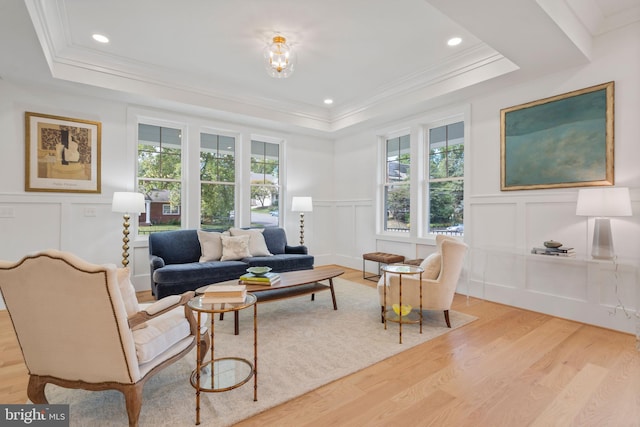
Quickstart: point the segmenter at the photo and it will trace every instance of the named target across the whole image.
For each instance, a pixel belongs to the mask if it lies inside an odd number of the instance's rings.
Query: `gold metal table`
[[[200,425],[200,392],[223,392],[237,388],[248,382],[253,376],[254,380],[254,401],[257,401],[257,336],[258,332],[257,321],[257,299],[255,295],[248,293],[243,303],[207,303],[202,301],[203,296],[196,296],[188,302],[189,307],[197,314],[197,338],[196,342],[200,342],[200,335],[202,326],[202,314],[208,314],[210,321],[209,328],[210,338],[210,359],[199,364],[201,348],[197,345],[196,366],[190,377],[191,384],[196,390],[196,425]],[[215,314],[230,312],[236,313],[252,306],[254,310],[253,320],[254,326],[254,356],[253,361],[237,357],[231,357],[215,358]]]
[[[423,316],[422,307],[422,276],[424,269],[418,266],[402,264],[394,264],[380,267],[384,275],[384,308],[383,312],[384,324],[384,328],[387,329],[387,320],[398,323],[399,325],[399,343],[402,344],[402,325],[405,323],[419,323],[420,327],[420,333],[422,333]],[[419,273],[419,297],[420,301],[417,319],[410,318],[411,312],[404,316],[402,314],[402,298],[403,276],[409,274],[414,275]],[[398,315],[392,309],[387,308],[387,287],[388,282],[387,277],[388,272],[399,275],[399,288]]]

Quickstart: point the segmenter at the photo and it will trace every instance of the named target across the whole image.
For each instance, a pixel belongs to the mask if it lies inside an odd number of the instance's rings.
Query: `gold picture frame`
[[[614,185],[614,81],[507,108],[501,110],[501,190],[519,190]]]
[[[101,126],[100,122],[30,112],[25,112],[25,137],[26,141],[25,172],[25,191],[35,192],[101,193]]]

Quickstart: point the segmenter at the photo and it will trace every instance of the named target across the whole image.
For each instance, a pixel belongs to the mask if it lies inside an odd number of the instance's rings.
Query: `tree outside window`
[[[280,193],[279,178],[280,159],[279,152],[280,148],[279,144],[253,140],[251,142],[251,179],[250,183],[251,223],[252,227],[278,226],[279,222],[279,197]]]
[[[200,215],[201,229],[224,231],[234,225],[235,217],[235,137],[206,133],[201,133],[200,138],[200,188],[201,198]]]
[[[384,187],[384,230],[406,232],[410,231],[410,139],[409,135],[386,139],[386,177]]]
[[[464,229],[464,194],[463,190],[464,182],[464,122],[459,122],[429,129],[429,178],[428,193],[429,209],[428,228],[430,233],[439,233],[461,235]]]
[[[181,150],[182,131],[178,129],[140,123],[138,127],[138,163],[137,167],[138,185],[138,191],[145,195],[147,202],[147,212],[139,216],[139,234],[147,234],[153,231],[177,228],[181,227],[181,215],[165,214],[167,208],[162,207],[168,204],[171,212],[181,212],[181,171],[182,167]]]

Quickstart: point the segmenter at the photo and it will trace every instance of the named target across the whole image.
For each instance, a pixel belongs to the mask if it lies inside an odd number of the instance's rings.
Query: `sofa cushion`
[[[270,253],[274,255],[281,254],[285,254],[285,248],[287,244],[287,240],[285,230],[281,228],[277,227],[266,227],[262,233],[265,239],[266,244],[268,249]]]
[[[162,258],[165,264],[181,264],[185,263],[198,262],[201,255],[201,249],[196,230],[191,229],[185,230],[175,230],[151,233],[149,236],[149,254]]]
[[[234,279],[236,279],[246,272],[247,264],[240,261],[212,261],[202,263],[198,262],[181,264],[174,264],[163,267],[154,271],[153,276],[154,282],[165,285],[185,285],[184,290],[193,290],[197,287],[207,284]],[[161,298],[166,295],[156,295],[157,298]]]
[[[262,229],[246,229],[231,228],[229,231],[232,236],[236,236],[249,235],[249,251],[252,257],[263,256],[272,256],[266,244],[265,238]]]
[[[420,267],[424,268],[423,277],[425,279],[436,280],[440,274],[441,266],[441,258],[442,260],[441,253],[437,252],[430,255],[421,262]]]
[[[251,256],[249,249],[249,235],[243,235],[241,236],[221,236],[222,242],[222,254],[221,261],[238,260]]]
[[[250,266],[266,266],[271,267],[274,272],[283,272],[299,270],[312,269],[314,262],[314,257],[310,255],[286,254],[280,254],[269,257],[254,257],[244,258],[242,261],[246,263]]]
[[[222,244],[221,237],[222,233],[216,232],[209,232],[201,230],[197,230],[197,234],[201,249],[201,256],[199,260],[200,262],[217,261],[221,259],[222,255]]]
[[[134,330],[133,336],[139,364],[147,363],[169,348],[183,339],[190,335],[190,325],[185,317],[183,308],[179,307],[159,317],[147,321],[147,327],[142,329]]]
[[[129,268],[117,268],[117,278],[120,291],[127,315],[129,317],[135,314],[139,311],[139,307],[135,289],[130,279],[130,272]]]

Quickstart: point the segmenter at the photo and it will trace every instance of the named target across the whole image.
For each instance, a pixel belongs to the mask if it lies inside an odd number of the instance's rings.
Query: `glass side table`
[[[402,324],[412,324],[419,323],[420,327],[420,333],[422,333],[423,314],[422,311],[422,276],[424,269],[418,266],[399,264],[393,265],[387,265],[380,267],[384,275],[384,308],[383,312],[384,322],[384,328],[387,329],[387,321],[395,322],[399,324],[399,343],[402,344]],[[419,273],[419,297],[420,301],[418,315],[413,315],[413,309],[405,315],[402,314],[403,309],[402,298],[403,276],[409,274],[414,275]],[[387,308],[387,273],[397,274],[399,277],[399,285],[398,314],[391,308]]]
[[[199,365],[197,361],[200,360],[200,346],[197,346],[196,367],[190,377],[191,384],[196,390],[196,425],[200,425],[200,392],[223,392],[237,388],[248,382],[253,376],[254,380],[254,401],[257,401],[257,336],[258,332],[257,323],[257,299],[255,295],[248,293],[243,303],[202,303],[202,296],[196,296],[188,302],[188,306],[197,314],[197,342],[200,342],[200,333],[202,325],[202,314],[208,314],[210,319],[209,331],[210,335],[210,359]],[[215,327],[214,322],[215,314],[230,312],[236,312],[253,306],[254,310],[253,320],[254,326],[254,357],[253,361],[237,357],[226,357],[215,359]]]

